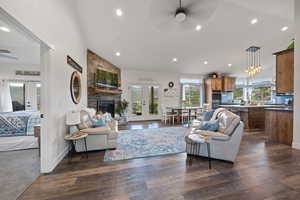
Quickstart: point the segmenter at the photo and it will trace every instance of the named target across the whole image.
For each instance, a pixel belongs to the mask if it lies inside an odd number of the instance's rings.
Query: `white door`
[[[129,88],[129,97],[130,101],[129,110],[129,121],[136,121],[151,120],[155,120],[160,119],[160,101],[159,86],[155,85],[130,85]]]

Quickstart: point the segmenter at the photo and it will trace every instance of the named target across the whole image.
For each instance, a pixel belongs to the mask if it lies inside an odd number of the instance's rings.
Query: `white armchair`
[[[96,118],[96,116],[90,116],[89,112],[85,111],[87,110],[84,110],[80,111],[80,120],[81,122],[77,127],[80,131],[88,134],[87,139],[86,137],[87,146],[87,150],[89,151],[100,150],[109,149],[113,149],[117,147],[118,127],[118,122],[114,120],[111,122],[102,127],[92,128],[92,122],[93,118]],[[77,141],[75,147],[76,152],[81,152],[85,151],[83,141]],[[91,112],[94,113],[96,112]]]

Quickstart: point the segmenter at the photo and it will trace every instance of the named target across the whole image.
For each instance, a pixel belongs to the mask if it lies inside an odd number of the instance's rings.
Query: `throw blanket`
[[[0,113],[0,137],[21,136],[30,136],[34,135],[34,126],[40,124],[40,112],[38,111],[17,111],[19,112],[4,113]]]

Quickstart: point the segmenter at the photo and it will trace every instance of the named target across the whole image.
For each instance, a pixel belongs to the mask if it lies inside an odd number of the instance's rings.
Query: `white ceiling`
[[[38,66],[40,63],[40,45],[27,37],[23,34],[19,32],[10,25],[6,24],[3,19],[0,19],[0,27],[4,26],[10,29],[10,32],[4,32],[0,30],[0,49],[5,49],[11,51],[10,57],[11,56],[13,56],[18,58],[17,60],[0,57],[0,64],[24,65],[28,66],[33,65]]]
[[[262,64],[266,69],[258,76],[262,78],[272,78],[272,69],[276,63],[272,53],[286,48],[294,37],[294,27],[293,10],[294,0],[208,0],[217,2],[216,7],[210,5],[207,0],[182,0],[183,6],[190,2],[195,3],[194,9],[199,9],[198,16],[188,18],[185,24],[176,24],[172,18],[172,13],[177,9],[178,0],[129,0],[125,1],[117,0],[77,0],[78,12],[79,19],[88,44],[89,48],[121,68],[149,71],[158,71],[200,74],[212,72],[230,73],[241,77],[245,75],[246,59],[245,49],[252,45],[261,46],[263,50]],[[120,7],[124,12],[123,17],[117,17],[114,11]],[[204,28],[197,33],[194,28],[199,22]],[[254,25],[249,24],[252,18],[258,18],[258,23]],[[204,18],[200,15],[208,10],[210,11],[208,17]],[[288,31],[284,32],[279,31],[284,26],[289,26]],[[177,63],[172,62],[173,57],[179,58]],[[114,56],[117,51],[121,53],[120,57]],[[206,59],[210,63],[207,65],[202,64]],[[233,63],[232,67],[228,68],[228,63]]]

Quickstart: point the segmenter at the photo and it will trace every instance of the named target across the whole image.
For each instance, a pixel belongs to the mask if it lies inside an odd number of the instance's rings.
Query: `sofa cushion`
[[[231,112],[226,110],[219,114],[218,120],[219,122],[219,131],[224,134],[229,136],[232,135],[236,127],[239,125],[240,121],[240,117]]]
[[[212,117],[214,113],[214,111],[207,111],[209,112],[204,112],[203,116],[202,120],[203,118],[203,121],[207,121],[211,120]]]
[[[214,131],[218,131],[219,127],[219,122],[217,121],[206,121],[208,122],[204,122],[200,128],[197,129],[199,130],[203,130]]]
[[[108,126],[103,126],[105,127],[90,128],[82,129],[81,131],[85,133],[92,134],[109,134],[111,130],[110,129]]]
[[[200,130],[198,131],[194,132],[203,136],[209,136],[214,140],[228,140],[230,137],[229,136],[219,132],[209,131]]]
[[[97,120],[99,121],[94,121],[93,120],[92,125],[95,129],[97,127],[102,127],[106,125],[106,123],[102,120]]]

